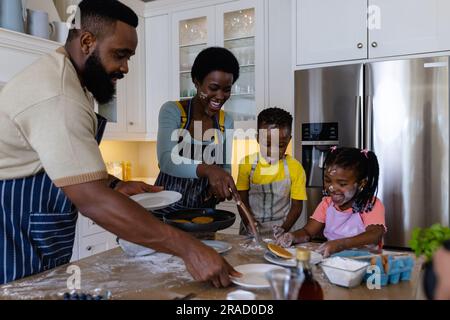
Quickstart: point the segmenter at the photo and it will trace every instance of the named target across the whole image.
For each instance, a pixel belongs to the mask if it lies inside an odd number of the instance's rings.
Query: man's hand
[[[149,193],[153,193],[163,191],[163,187],[159,186],[155,186],[149,185],[143,182],[137,181],[128,181],[126,182],[122,181],[117,184],[117,186],[113,189],[125,195],[130,196],[137,194],[149,192]]]
[[[338,252],[339,252],[345,249],[345,243],[343,239],[338,239],[340,240],[336,240],[328,241],[322,244],[317,250],[317,252],[322,254],[324,258],[328,257],[332,254]]]
[[[239,277],[243,275],[238,272],[221,256],[213,249],[200,243],[194,250],[186,250],[187,255],[183,257],[188,271],[197,281],[211,281],[216,288],[225,287],[229,286],[231,282],[230,280],[230,276]]]

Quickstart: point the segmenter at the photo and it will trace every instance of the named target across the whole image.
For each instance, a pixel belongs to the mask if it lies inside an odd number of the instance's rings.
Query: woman
[[[169,190],[180,192],[183,196],[181,200],[172,206],[158,211],[160,213],[169,213],[177,210],[189,208],[214,208],[216,203],[232,197],[230,190],[237,196],[236,186],[230,173],[232,136],[228,134],[233,130],[233,120],[222,109],[223,105],[230,98],[232,85],[236,82],[239,76],[239,63],[233,54],[227,49],[218,47],[211,47],[203,50],[196,58],[191,71],[192,79],[197,91],[196,95],[191,99],[186,101],[166,102],[160,110],[157,149],[160,172],[155,184]],[[230,138],[226,139],[227,134]]]

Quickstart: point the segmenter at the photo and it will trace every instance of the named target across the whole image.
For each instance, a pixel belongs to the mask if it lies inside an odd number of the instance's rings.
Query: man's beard
[[[119,72],[115,72],[109,75],[106,70],[103,66],[97,51],[94,51],[91,56],[87,59],[83,76],[84,83],[86,87],[93,95],[99,104],[106,104],[112,100],[116,92],[116,85],[112,82],[112,78],[121,79],[125,76]]]

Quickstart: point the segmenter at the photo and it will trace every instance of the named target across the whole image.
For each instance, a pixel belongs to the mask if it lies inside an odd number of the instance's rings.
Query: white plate
[[[232,245],[226,242],[213,240],[202,240],[202,242],[206,245],[211,247],[217,251],[219,254],[224,253],[232,249]]]
[[[276,269],[283,269],[282,267],[271,265],[273,264],[248,264],[244,265],[240,265],[233,268],[242,274],[242,277],[232,277],[230,278],[232,282],[240,286],[248,288],[270,288],[270,285],[265,275],[268,271]]]
[[[165,191],[167,190],[159,192],[153,193],[144,193],[131,196],[130,198],[138,203],[143,207],[148,210],[155,210],[164,208],[180,200],[182,196],[180,193],[173,191]]]
[[[134,243],[121,239],[118,240],[120,246],[125,253],[129,256],[136,257],[149,255],[154,253],[157,251]]]
[[[293,256],[295,258],[288,259],[282,258],[277,256],[271,252],[270,251],[266,251],[264,255],[264,257],[267,261],[283,266],[290,267],[294,267],[296,266],[296,262],[295,255],[296,248],[286,248],[286,250],[290,252]],[[310,263],[313,264],[317,264],[321,262],[323,258],[323,256],[317,252],[311,251],[311,256]]]

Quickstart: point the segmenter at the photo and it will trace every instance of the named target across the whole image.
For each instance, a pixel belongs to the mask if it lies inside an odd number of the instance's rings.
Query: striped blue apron
[[[0,284],[2,284],[56,267],[69,262],[72,254],[78,212],[71,202],[65,195],[61,189],[56,187],[44,171],[33,176],[18,179],[6,180],[0,180]],[[97,114],[98,125],[96,139],[99,143],[106,127],[107,120]]]
[[[154,213],[161,214],[171,213],[177,210],[197,208],[215,208],[216,204],[216,199],[212,198],[206,201],[205,200],[208,196],[208,191],[209,183],[207,177],[197,178],[184,178],[176,177],[164,172],[160,171],[156,181],[155,185],[164,187],[164,190],[169,190],[178,192],[182,194],[182,198],[174,204],[165,208],[153,211]],[[192,117],[192,112],[191,104],[192,100],[190,100],[188,108],[186,125],[184,129],[188,131]],[[193,143],[191,145],[191,157],[193,160],[195,153],[195,148],[199,146]],[[219,122],[216,115],[214,118],[214,128],[220,130]],[[202,145],[203,150],[208,145]]]

